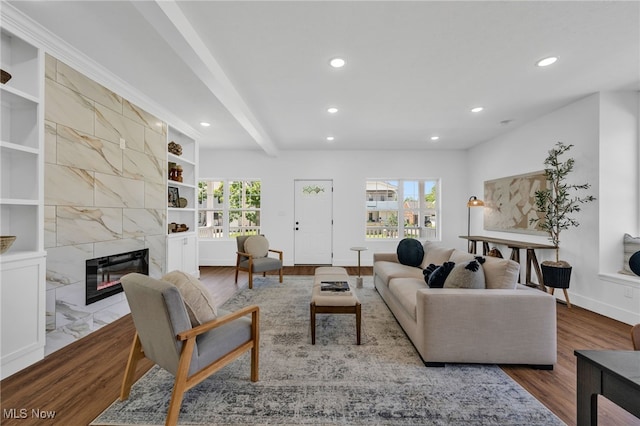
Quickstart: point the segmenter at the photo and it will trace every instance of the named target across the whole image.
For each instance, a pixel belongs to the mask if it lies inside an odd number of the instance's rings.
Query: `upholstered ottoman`
[[[312,340],[312,344],[315,344],[315,320],[316,314],[355,314],[356,318],[356,328],[357,344],[360,345],[361,341],[361,305],[351,288],[349,291],[339,292],[321,291],[322,282],[341,281],[348,282],[348,275],[345,269],[340,267],[318,267],[315,271],[315,275],[310,306],[311,336]]]

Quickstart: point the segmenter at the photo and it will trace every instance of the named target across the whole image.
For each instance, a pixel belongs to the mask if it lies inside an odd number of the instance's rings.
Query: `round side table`
[[[356,287],[358,288],[362,288],[363,286],[363,279],[361,276],[361,253],[362,251],[366,251],[368,249],[365,247],[357,246],[355,247],[351,247],[352,252],[353,251],[357,251],[358,253],[358,276],[356,279]]]

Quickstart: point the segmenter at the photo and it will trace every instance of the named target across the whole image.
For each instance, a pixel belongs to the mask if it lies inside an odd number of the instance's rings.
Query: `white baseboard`
[[[640,323],[640,313],[626,310],[600,301],[569,292],[569,296],[572,304],[616,320],[631,325]],[[557,291],[556,289],[555,296],[561,295],[563,296],[558,298],[564,300],[562,291]]]

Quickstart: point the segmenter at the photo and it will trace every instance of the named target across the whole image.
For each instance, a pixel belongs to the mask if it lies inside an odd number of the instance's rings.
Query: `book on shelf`
[[[349,286],[347,281],[321,281],[321,291],[338,292],[346,292],[350,290]]]

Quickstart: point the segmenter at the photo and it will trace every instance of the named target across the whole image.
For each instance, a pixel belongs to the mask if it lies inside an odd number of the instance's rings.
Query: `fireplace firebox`
[[[149,253],[148,249],[144,249],[135,251],[92,259],[86,260],[86,304],[88,305],[121,292],[123,291],[120,278],[126,274],[135,272],[148,275],[149,271]]]

